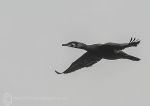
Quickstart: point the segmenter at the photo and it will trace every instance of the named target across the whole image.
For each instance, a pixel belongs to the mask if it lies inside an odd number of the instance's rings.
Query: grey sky
[[[150,54],[149,45],[150,11],[150,1],[146,0],[1,0],[0,3],[0,85],[1,105],[3,106],[2,101],[3,95],[7,92],[16,97],[36,97],[43,98],[41,97],[57,98],[66,97],[68,100],[50,100],[46,101],[38,100],[14,100],[12,106],[68,106],[150,106],[150,89],[149,52]],[[141,61],[137,62],[126,60],[119,60],[113,61],[103,60],[91,67],[82,69],[67,75],[57,75],[53,70],[63,71],[75,60],[82,55],[84,51],[60,46],[62,43],[66,43],[70,41],[80,41],[89,44],[111,42],[119,42],[117,43],[129,42],[130,37],[136,37],[142,40],[141,44],[136,48],[130,48],[125,51],[130,54],[134,55],[142,59]]]

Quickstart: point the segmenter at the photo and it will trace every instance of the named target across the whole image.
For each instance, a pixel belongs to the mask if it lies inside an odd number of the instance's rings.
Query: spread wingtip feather
[[[59,74],[64,74],[62,73],[61,73],[55,70],[56,73]]]

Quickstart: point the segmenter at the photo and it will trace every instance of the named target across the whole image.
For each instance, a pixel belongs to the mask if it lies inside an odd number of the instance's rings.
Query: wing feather
[[[87,52],[84,54],[74,62],[72,63],[68,69],[63,72],[65,74],[70,73],[85,67],[89,67],[101,60],[103,58],[101,56],[93,54],[94,53]],[[56,71],[57,74],[63,74],[61,73],[60,73]]]

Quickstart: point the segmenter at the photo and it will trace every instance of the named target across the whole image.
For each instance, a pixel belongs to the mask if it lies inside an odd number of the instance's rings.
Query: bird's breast
[[[120,58],[118,55],[117,55],[119,51],[115,50],[109,50],[107,51],[103,51],[102,56],[104,59],[108,59],[112,60]]]

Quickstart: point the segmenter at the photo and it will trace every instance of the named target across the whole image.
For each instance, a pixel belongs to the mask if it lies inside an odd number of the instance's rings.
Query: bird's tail
[[[140,58],[130,55],[122,51],[120,51],[119,54],[120,57],[126,59],[132,60],[133,61],[140,61]]]
[[[55,70],[56,73],[59,74],[63,74],[63,71],[62,73]]]
[[[140,61],[140,58],[129,55],[126,55],[125,58],[128,59],[132,60],[133,61]]]

